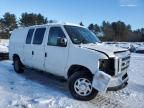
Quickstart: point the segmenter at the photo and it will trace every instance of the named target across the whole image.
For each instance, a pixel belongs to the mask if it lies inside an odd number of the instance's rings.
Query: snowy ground
[[[8,47],[6,46],[0,45],[0,53],[7,53],[8,51]]]
[[[9,41],[10,40],[0,39],[0,54],[2,52],[3,53],[7,53],[8,51],[8,47]]]
[[[129,74],[129,85],[125,89],[115,92],[108,92],[105,94],[100,94],[94,99],[90,101],[86,102],[78,101],[73,99],[70,94],[67,88],[67,84],[58,80],[56,80],[50,75],[32,70],[27,69],[24,74],[16,74],[13,69],[12,62],[10,61],[0,61],[0,108],[31,108],[89,108],[121,108],[125,107],[136,108],[144,108],[144,54],[132,54],[131,65],[130,63]]]

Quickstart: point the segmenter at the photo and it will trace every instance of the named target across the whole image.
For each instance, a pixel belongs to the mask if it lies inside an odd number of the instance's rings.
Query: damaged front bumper
[[[121,84],[121,85],[113,87],[109,87],[108,86],[107,91],[116,91],[120,90],[124,88],[128,85],[128,82],[125,82]]]
[[[127,70],[123,71],[121,74],[117,75],[119,76],[111,77],[111,79],[108,86],[107,90],[110,91],[116,91],[122,89],[126,87],[128,83],[128,79],[130,79],[128,77]]]
[[[127,70],[123,72],[118,75],[113,77],[109,75],[102,71],[100,71],[96,72],[93,78],[93,83],[92,81],[93,88],[94,88],[100,92],[113,91],[119,90],[125,87],[126,87],[128,81],[128,77]]]

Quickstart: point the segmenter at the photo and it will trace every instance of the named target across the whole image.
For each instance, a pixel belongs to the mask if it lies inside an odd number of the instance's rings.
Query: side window
[[[54,46],[58,46],[57,39],[58,41],[58,38],[62,37],[66,37],[62,29],[60,28],[62,27],[51,27],[49,32],[48,41],[48,45]]]
[[[34,39],[33,40],[33,44],[42,44],[42,43],[46,29],[47,28],[37,28],[35,32]]]
[[[26,40],[26,44],[31,44],[32,37],[33,35],[34,29],[30,29],[28,32]]]

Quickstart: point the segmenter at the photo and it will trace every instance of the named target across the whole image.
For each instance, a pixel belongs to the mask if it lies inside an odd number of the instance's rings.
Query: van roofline
[[[50,23],[39,25],[28,26],[28,27],[19,26],[17,29],[21,29],[34,27],[38,27],[45,26],[58,25],[67,25],[72,26],[83,27],[85,27],[77,24],[64,22],[62,23]]]

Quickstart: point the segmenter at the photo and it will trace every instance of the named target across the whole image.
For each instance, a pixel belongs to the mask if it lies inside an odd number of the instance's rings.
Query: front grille
[[[129,67],[130,66],[125,66],[127,67],[121,68],[121,71],[123,71]]]
[[[123,61],[130,59],[130,56],[126,56],[128,57],[122,58],[122,62]]]
[[[121,72],[125,70],[129,67],[130,61],[130,56],[128,56],[126,57],[122,58],[118,61],[120,62],[118,66],[119,68],[118,72]]]
[[[128,77],[128,76],[127,72],[122,78],[122,80],[123,80]]]

